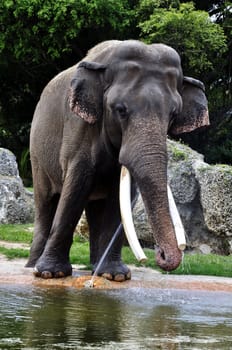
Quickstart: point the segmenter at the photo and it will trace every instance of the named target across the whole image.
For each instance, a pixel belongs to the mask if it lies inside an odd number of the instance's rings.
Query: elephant
[[[83,211],[85,210],[90,232],[90,260],[94,271],[98,262],[120,222],[119,183],[121,166],[125,166],[131,174],[133,185],[131,191],[134,199],[137,186],[142,196],[147,214],[157,242],[156,262],[163,270],[170,271],[177,268],[182,259],[182,253],[178,247],[170,214],[167,195],[167,156],[166,143],[167,135],[176,135],[209,125],[207,102],[203,82],[183,75],[180,57],[174,49],[164,44],[154,44],[148,45],[138,40],[111,40],[100,43],[90,50],[82,61],[60,73],[49,82],[43,91],[34,113],[30,136],[30,150],[34,187],[35,209],[35,219],[34,234],[28,262],[26,266],[35,268],[35,275],[44,278],[53,278],[64,277],[72,274],[69,254],[75,228]],[[131,278],[130,269],[122,262],[121,251],[124,240],[124,234],[122,230],[97,274],[110,280],[123,281]]]

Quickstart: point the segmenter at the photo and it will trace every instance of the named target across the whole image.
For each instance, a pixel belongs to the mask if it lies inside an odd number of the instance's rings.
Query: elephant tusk
[[[168,198],[170,214],[172,219],[173,224],[177,242],[178,248],[183,251],[186,247],[186,243],[184,227],[183,227],[179,213],[175,203],[174,198],[172,194],[171,190],[169,186],[167,186],[168,192]]]
[[[121,170],[119,195],[121,216],[124,229],[128,242],[135,256],[139,262],[145,262],[147,259],[142,249],[136,234],[134,226],[132,217],[131,200],[131,179],[130,174],[127,168],[122,166]]]

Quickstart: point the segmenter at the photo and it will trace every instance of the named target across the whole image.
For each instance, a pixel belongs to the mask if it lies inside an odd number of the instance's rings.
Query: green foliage
[[[29,245],[32,241],[33,224],[1,224],[0,227],[0,240],[2,240],[12,242],[28,243]]]
[[[128,24],[127,1],[121,0],[84,0],[80,1],[74,0],[47,0],[43,1],[39,0],[2,0],[0,7],[2,24],[0,40],[0,53],[4,56],[8,54],[17,60],[24,60],[24,63],[36,64],[40,64],[45,61],[47,62],[52,61],[60,57],[65,53],[72,50],[73,41],[77,40],[82,30],[92,29],[94,36],[94,31],[105,27],[122,32]],[[120,27],[117,23],[121,23]],[[10,41],[11,45],[7,45]]]
[[[149,19],[140,23],[139,26],[142,31],[142,37],[149,43],[162,42],[175,48],[181,56],[185,73],[197,76],[201,75],[206,72],[212,71],[222,57],[222,55],[226,50],[226,38],[221,27],[211,21],[207,12],[194,10],[194,7],[192,3],[180,4],[179,10],[170,5],[168,9],[165,9],[159,6],[153,9],[154,12],[151,14]]]
[[[127,264],[131,264],[139,267],[140,266],[149,267],[154,269],[158,269],[155,263],[155,255],[153,250],[145,248],[144,251],[145,255],[147,256],[147,260],[146,262],[142,264],[138,262],[130,248],[131,247],[124,246],[122,252],[122,258],[123,262]]]
[[[89,256],[89,242],[80,242],[77,240],[75,240],[71,248],[70,253],[70,261],[72,264],[76,264],[83,265],[88,269],[91,269],[91,266]]]
[[[232,256],[222,256],[210,254],[205,255],[199,254],[185,254],[182,263],[176,270],[171,272],[171,274],[175,274],[180,275],[182,274],[187,275],[206,275],[215,276],[232,277]]]
[[[185,254],[182,262],[180,266],[175,270],[168,273],[179,275],[204,275],[217,276],[232,277],[232,256],[222,256],[211,254],[206,255],[200,254]],[[147,249],[143,249],[148,259],[146,263],[142,265],[156,270],[164,274],[167,273],[158,268],[155,262],[155,255],[153,250]],[[129,247],[124,247],[122,254],[123,261],[127,264],[132,264],[136,266],[141,266],[133,255],[133,254]]]
[[[164,11],[174,8],[179,9],[180,4],[180,0],[140,0],[137,7],[136,12],[136,14],[138,19],[138,23],[143,23],[143,21],[149,20],[152,15],[157,11],[161,9]]]
[[[30,157],[30,153],[29,148],[25,148],[22,152],[20,158],[18,162],[19,172],[20,175],[23,181],[25,186],[28,186],[32,184],[31,179],[31,168]]]
[[[171,147],[172,157],[173,161],[177,161],[176,162],[187,160],[188,156],[185,152],[177,147],[176,147],[172,145]]]
[[[220,120],[216,120],[214,125],[209,131],[207,135],[208,136],[207,141],[204,148],[204,152],[206,155],[206,160],[210,163],[223,163],[232,165],[232,140],[231,136],[232,132],[232,122],[231,115],[232,111],[226,114],[222,113],[220,114],[224,117]]]
[[[230,112],[232,100],[232,91],[231,87],[232,77],[232,43],[231,39],[232,29],[232,5],[230,1],[211,1],[203,2],[199,1],[189,2],[179,1],[144,0],[140,0],[139,11],[139,26],[141,29],[141,36],[147,43],[160,42],[165,43],[173,47],[177,50],[181,57],[184,74],[200,79],[206,84],[206,93],[209,103],[209,111],[211,127],[202,131],[198,130],[188,135],[181,135],[181,139],[199,152],[204,154],[207,161],[211,163],[225,162],[232,165],[232,152],[231,143],[232,125],[225,116],[226,112]],[[194,7],[194,3],[198,6],[199,11]],[[201,10],[208,10],[209,14],[205,11]]]
[[[20,159],[22,151],[28,146],[28,136],[29,128],[23,130],[23,136],[20,132],[21,126],[31,122],[34,109],[42,90],[48,81],[56,74],[65,68],[79,61],[86,53],[89,48],[101,41],[113,38],[118,39],[123,38],[126,32],[130,30],[131,21],[134,21],[128,0],[5,0],[1,0],[0,5],[0,84],[1,88],[0,101],[0,147],[10,148]]]
[[[22,258],[28,258],[29,256],[29,250],[17,248],[9,248],[1,247],[0,245],[0,254],[6,255],[5,256],[9,259]]]
[[[201,79],[206,85],[209,102],[211,122],[218,128],[222,120],[217,120],[218,124],[214,124],[215,111],[229,109],[231,105],[232,42],[231,38],[232,30],[231,1],[214,1],[152,0],[3,0],[0,3],[0,84],[1,88],[0,101],[0,147],[8,148],[15,153],[23,174],[28,172],[27,162],[24,151],[28,146],[30,125],[34,109],[42,90],[46,84],[54,75],[83,58],[89,48],[101,41],[115,39],[139,38],[148,42],[161,42],[171,45],[180,53],[185,74]],[[214,148],[214,143],[213,131],[209,137],[207,133],[196,138],[191,135],[188,143],[196,149],[203,153],[207,150],[204,143],[210,144],[209,149]],[[222,153],[230,153],[230,148],[224,145],[225,149]],[[227,131],[227,139],[231,134],[230,127]],[[213,15],[211,19],[206,11]],[[208,158],[212,159],[212,153]]]

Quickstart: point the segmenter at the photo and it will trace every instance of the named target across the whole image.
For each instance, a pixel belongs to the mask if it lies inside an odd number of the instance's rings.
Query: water
[[[201,349],[232,349],[232,295],[228,293],[172,291],[134,288],[135,289],[104,291],[92,289],[78,290],[55,288],[45,289],[26,286],[13,287],[8,285],[0,287],[0,349],[102,349],[142,350],[157,349],[189,349],[194,350]]]

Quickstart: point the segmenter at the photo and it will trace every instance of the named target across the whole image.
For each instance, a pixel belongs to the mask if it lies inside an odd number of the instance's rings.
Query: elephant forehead
[[[178,54],[174,49],[169,46],[162,44],[157,44],[147,45],[141,42],[134,40],[127,40],[129,41],[124,41],[119,44],[115,49],[113,60],[120,61],[134,61],[144,63],[164,65],[175,66],[175,67],[180,66],[180,58]]]
[[[133,59],[137,57],[138,59],[145,56],[144,55],[144,54],[148,46],[143,43],[135,40],[129,40],[127,41],[123,41],[116,47],[115,52],[115,56],[117,56],[119,58],[127,60]]]
[[[118,61],[111,65],[111,67],[108,71],[111,78],[107,80],[113,82],[116,84],[124,84],[124,90],[126,86],[132,88],[141,90],[143,87],[151,85],[152,86],[159,85],[164,87],[166,85],[176,86],[180,71],[175,67],[166,65],[162,65],[158,62],[152,62],[148,64],[144,64],[143,62],[129,61]]]

